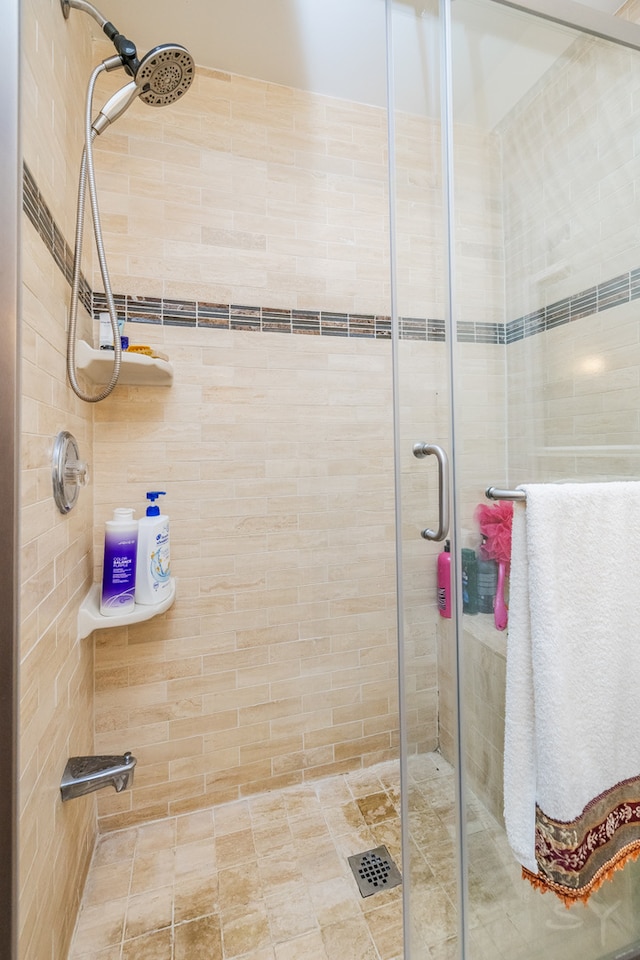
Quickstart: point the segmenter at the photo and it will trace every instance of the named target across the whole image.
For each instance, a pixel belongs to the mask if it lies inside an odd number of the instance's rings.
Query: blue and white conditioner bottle
[[[146,516],[139,520],[135,599],[138,604],[148,605],[160,603],[169,596],[171,591],[170,558],[169,517],[161,513],[159,506],[154,503],[161,495],[165,495],[163,491],[149,491],[146,498],[151,502],[146,511]]]

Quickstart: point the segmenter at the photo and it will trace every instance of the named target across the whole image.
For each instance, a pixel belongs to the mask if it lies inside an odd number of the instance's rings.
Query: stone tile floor
[[[362,899],[346,858],[384,844],[401,871],[399,770],[396,762],[105,835],[98,839],[68,960],[402,960],[402,885]],[[572,960],[596,960],[632,940],[635,915],[630,876],[591,899],[589,907],[567,910],[554,898],[541,896],[522,881],[499,824],[473,799],[467,806],[469,864],[470,950],[472,960]],[[454,788],[452,768],[436,753],[410,760],[409,830],[410,844],[409,884],[411,892],[411,960],[453,960],[457,957]]]

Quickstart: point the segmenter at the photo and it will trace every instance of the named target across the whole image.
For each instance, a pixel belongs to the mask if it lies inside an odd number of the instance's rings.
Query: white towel
[[[509,842],[518,861],[533,874],[539,873],[540,857],[536,858],[536,807],[551,819],[582,829],[580,818],[586,807],[621,783],[640,776],[640,481],[587,484],[536,484],[523,486],[527,502],[514,504],[508,641],[504,770],[505,820]],[[632,846],[640,846],[640,825],[624,839]],[[600,854],[599,875],[606,875],[605,853]]]

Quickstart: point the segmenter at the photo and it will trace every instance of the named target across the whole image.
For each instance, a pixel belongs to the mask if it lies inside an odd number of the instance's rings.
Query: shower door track
[[[530,0],[523,2],[516,0],[493,0],[491,1],[585,33],[640,51],[640,25],[591,8],[572,0]]]

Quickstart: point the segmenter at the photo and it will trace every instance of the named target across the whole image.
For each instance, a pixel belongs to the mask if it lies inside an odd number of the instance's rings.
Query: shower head
[[[152,48],[136,65],[134,79],[128,84],[116,92],[107,102],[93,123],[91,128],[98,134],[121,115],[138,96],[146,103],[153,106],[163,106],[174,102],[181,98],[191,85],[195,71],[195,64],[189,52],[181,45],[168,43]]]
[[[154,48],[143,57],[136,73],[135,80],[141,89],[139,95],[144,102],[153,106],[161,106],[177,101],[188,90],[193,80],[195,69],[194,61],[189,52],[180,44],[164,44]]]

